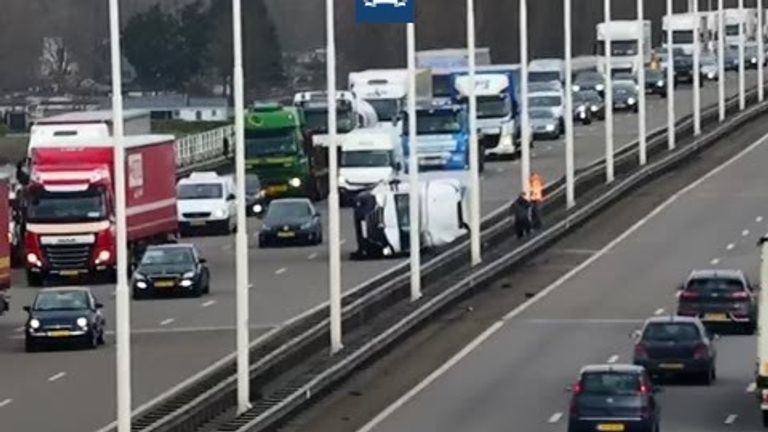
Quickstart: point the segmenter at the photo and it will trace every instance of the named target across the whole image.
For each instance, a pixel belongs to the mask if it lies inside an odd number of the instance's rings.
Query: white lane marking
[[[732,165],[761,145],[768,139],[768,133],[729,159],[721,165],[713,169],[700,178],[678,191],[602,248],[598,253],[591,256],[531,298],[508,313],[501,320],[497,321],[422,381],[382,411],[356,432],[370,432],[379,424],[458,363],[502,327],[506,322],[520,314],[560,287],[566,282],[591,265],[645,225],[652,219],[683,196],[706,181]]]
[[[735,414],[732,414],[728,415],[724,422],[724,424],[729,425],[734,424],[736,420],[738,417],[739,416]]]
[[[312,253],[308,256],[308,260],[312,260],[316,258],[317,258],[318,254],[316,253]]]
[[[607,363],[612,364],[616,363],[619,359],[619,356],[617,355],[612,355],[607,361]]]
[[[729,251],[734,249],[735,248],[735,244],[733,243],[729,243],[726,247],[727,251],[728,249]]]
[[[759,223],[763,221],[763,217],[761,216],[757,216],[755,220],[758,224]]]
[[[744,237],[748,236],[750,232],[750,231],[746,229],[742,231],[741,235]]]
[[[582,324],[605,324],[609,325],[622,324],[633,324],[642,323],[643,319],[526,319],[525,322],[536,324],[563,324],[567,325]]]
[[[559,422],[562,417],[563,417],[563,413],[561,412],[556,412],[548,419],[548,423],[553,424]]]
[[[170,324],[174,322],[176,320],[173,318],[169,318],[160,322],[160,326],[165,326]]]
[[[12,403],[14,399],[8,398],[1,401],[0,402],[0,408],[2,408]]]
[[[25,328],[24,326],[21,326],[14,329],[14,331],[18,333],[21,332],[22,332],[26,329]]]
[[[754,393],[756,389],[756,384],[755,382],[751,382],[746,388],[746,393]]]
[[[281,268],[276,270],[275,273],[277,275],[279,275],[286,272],[287,269],[284,267]]]
[[[201,304],[201,307],[206,308],[211,306],[215,304],[216,304],[216,300],[210,300]]]
[[[54,382],[66,376],[68,374],[65,372],[59,372],[48,378],[49,383],[50,382]]]
[[[657,309],[654,313],[654,315],[658,316],[663,314],[664,313],[664,309],[662,308]]]
[[[711,266],[712,265],[718,265],[720,261],[718,258],[715,258],[710,261]]]

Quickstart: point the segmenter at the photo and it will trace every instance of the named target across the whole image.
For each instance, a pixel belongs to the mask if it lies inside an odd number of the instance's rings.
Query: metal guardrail
[[[134,431],[147,431],[194,430],[197,425],[207,422],[233,406],[235,386],[233,353],[137,409],[134,414]],[[327,325],[327,302],[295,317],[251,343],[251,378],[258,383],[273,373],[284,371],[291,361],[300,362],[317,348],[313,343],[321,339],[324,344]],[[367,316],[380,314],[387,306],[407,298],[408,264],[404,262],[381,275],[346,292],[343,299],[345,328],[352,330],[361,326]],[[453,247],[426,258],[423,267],[423,277],[426,286],[439,275],[450,273],[457,264],[468,262],[467,241],[466,237]],[[484,218],[482,225],[484,242],[487,248],[499,242],[498,237],[505,229],[506,205]],[[577,186],[579,190],[588,189],[600,183],[601,170],[605,163],[601,159],[578,171]],[[623,146],[615,152],[617,169],[623,164],[629,163],[636,154],[637,141]],[[564,185],[563,178],[547,184],[548,207],[558,199],[562,200]],[[649,154],[666,141],[666,126],[651,132],[648,136]],[[676,122],[677,135],[681,136],[692,129],[692,119],[690,115]],[[717,106],[708,108],[704,113],[703,122],[710,123],[717,120]],[[266,400],[262,410],[278,404],[281,400]],[[729,112],[737,105],[738,100],[735,96],[728,101]],[[114,430],[112,424],[99,432]],[[754,99],[753,90],[750,97]]]
[[[225,164],[233,158],[235,147],[235,140],[234,138],[235,130],[233,125],[227,125],[209,131],[187,136],[177,139],[175,143],[177,163],[179,170],[179,175],[183,175],[195,170],[219,166]]]

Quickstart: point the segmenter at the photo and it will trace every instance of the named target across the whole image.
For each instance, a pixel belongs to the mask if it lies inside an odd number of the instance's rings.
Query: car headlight
[[[108,261],[111,257],[111,252],[107,250],[101,250],[98,254],[96,260],[95,259],[96,264],[100,264]]]
[[[758,59],[754,57],[751,59],[751,63],[756,64],[758,60],[756,60]]]
[[[138,280],[137,282],[136,280],[136,287],[140,289],[145,289],[147,288],[147,284],[146,282],[142,280]]]
[[[713,71],[710,71],[707,75],[708,78],[711,79],[715,79],[716,75],[717,74]]]
[[[297,188],[301,186],[302,182],[300,178],[296,177],[289,179],[289,185],[295,188]]]
[[[224,218],[228,216],[228,211],[225,209],[219,209],[214,212],[214,217],[219,218]]]
[[[346,184],[346,180],[345,177],[341,176],[339,176],[338,179],[338,183],[341,184]]]
[[[595,87],[596,90],[599,91],[603,91],[605,88],[606,87],[602,84],[597,84]]]
[[[180,282],[180,286],[184,288],[188,288],[192,286],[193,284],[193,282],[192,281],[188,279],[185,279]]]
[[[81,317],[76,320],[77,325],[82,328],[86,328],[88,325],[88,321],[85,317]]]
[[[629,99],[628,97],[627,103],[631,105],[635,104],[636,100],[634,98],[630,97]]]
[[[31,329],[38,329],[40,326],[40,321],[37,319],[34,318],[29,321],[29,325]]]
[[[581,88],[580,87],[579,85],[574,85],[573,84],[572,89],[575,92],[579,92]]]
[[[550,125],[546,125],[546,130],[550,132],[554,131],[556,129],[555,125],[549,124]]]
[[[657,80],[656,86],[659,87],[664,87],[665,83],[663,80],[659,80],[658,82]]]
[[[263,206],[260,204],[254,204],[252,208],[253,212],[257,214],[261,213],[263,210]]]
[[[591,111],[594,112],[595,112],[599,111],[599,107],[595,105],[592,105],[590,108]]]
[[[42,266],[42,264],[40,260],[36,254],[31,252],[27,254],[27,262],[32,265],[38,266],[38,267]]]

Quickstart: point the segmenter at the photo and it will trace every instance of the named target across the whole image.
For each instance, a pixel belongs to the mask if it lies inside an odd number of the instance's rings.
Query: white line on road
[[[67,375],[66,372],[59,372],[48,378],[49,383],[50,382],[53,382],[58,380],[66,376]]]
[[[160,322],[160,326],[165,326],[170,324],[174,322],[176,320],[173,318],[169,318]]]
[[[729,243],[726,247],[726,249],[730,251],[731,250],[735,248],[735,244],[733,243]]]
[[[8,398],[1,401],[0,402],[0,408],[2,408],[12,403],[14,399]]]
[[[525,322],[536,324],[563,324],[567,325],[582,324],[606,324],[610,325],[621,324],[633,324],[642,323],[643,319],[527,319]]]
[[[728,415],[724,422],[724,424],[730,425],[735,423],[735,422],[738,417],[739,416],[735,414],[732,414]]]
[[[312,260],[316,258],[317,258],[318,254],[316,253],[312,253],[308,256],[308,260]]]
[[[715,258],[710,261],[711,266],[712,265],[718,265],[720,261],[719,258]]]
[[[763,217],[761,216],[757,216],[755,220],[758,224],[759,223],[763,221]]]
[[[276,270],[275,273],[277,275],[279,275],[285,273],[287,269],[284,267],[281,268]]]
[[[548,423],[552,424],[557,423],[558,423],[563,416],[563,413],[561,412],[556,412],[548,419]]]
[[[662,308],[657,309],[654,313],[654,315],[658,316],[663,314],[664,313],[664,309]]]
[[[746,389],[746,393],[754,393],[756,389],[756,384],[757,383],[753,382],[749,384]]]
[[[742,231],[741,235],[744,237],[748,236],[750,232],[750,231],[746,229]]]
[[[24,326],[19,326],[21,327],[17,327],[14,331],[18,333],[21,332],[22,332],[26,329],[25,328]]]
[[[607,363],[612,364],[616,363],[619,359],[619,356],[617,355],[612,355],[607,361]]]
[[[216,300],[210,300],[203,303],[202,303],[201,307],[206,308],[211,306],[215,304],[216,304]]]

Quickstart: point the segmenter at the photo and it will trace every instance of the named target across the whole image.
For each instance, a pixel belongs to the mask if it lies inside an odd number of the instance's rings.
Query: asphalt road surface
[[[511,313],[491,331],[479,338],[453,366],[437,371],[432,382],[411,398],[401,399],[391,407],[391,413],[367,430],[378,432],[413,430],[428,432],[521,430],[526,431],[566,431],[569,396],[563,389],[574,382],[580,368],[585,364],[631,362],[632,342],[628,336],[649,316],[674,313],[676,289],[692,268],[742,268],[757,282],[760,257],[755,240],[768,230],[768,191],[765,187],[765,164],[768,159],[768,138],[762,139],[733,163],[696,183],[601,249],[578,251],[588,258],[573,272],[545,289],[547,293],[536,302]],[[725,335],[718,342],[718,379],[712,387],[683,384],[667,385],[660,397],[662,409],[662,430],[678,432],[699,432],[728,430],[763,431],[752,389],[755,355],[755,337]]]
[[[3,430],[47,430],[53,426],[60,432],[78,432],[98,430],[115,419],[114,380],[114,338],[110,335],[107,345],[96,351],[59,351],[30,354],[23,353],[23,333],[20,329],[26,318],[20,307],[31,302],[36,290],[24,286],[23,272],[15,272],[11,313],[0,318],[0,415]],[[234,237],[200,237],[189,239],[198,245],[209,262],[212,274],[212,293],[201,299],[150,300],[132,303],[134,406],[141,405],[232,351],[235,343],[234,332]],[[253,237],[249,260],[250,279],[252,286],[250,298],[252,338],[288,319],[327,300],[327,246],[259,250]],[[482,210],[485,215],[506,203],[520,189],[518,160],[487,163],[482,183]],[[576,166],[584,166],[604,155],[603,122],[596,122],[591,125],[576,127]],[[564,164],[563,141],[536,142],[532,168],[549,180],[562,176]],[[354,262],[344,259],[342,271],[344,290],[349,289],[397,264],[396,260]],[[637,135],[637,115],[621,112],[615,117],[616,147],[634,140]],[[649,95],[647,109],[649,130],[666,125],[666,100]],[[104,303],[110,329],[114,329],[114,299],[112,286],[98,286],[93,288],[98,298]],[[350,211],[344,211],[342,219],[342,250],[346,257],[355,247]],[[677,92],[676,111],[678,116],[690,113],[692,104],[689,87],[681,86]],[[708,83],[701,93],[704,107],[715,103],[716,83]],[[727,87],[729,96],[736,92],[736,76],[729,73]],[[533,356],[542,348],[526,347],[518,351],[520,355]],[[251,227],[254,233],[259,223],[253,220]],[[753,83],[755,74],[749,73],[748,83]]]

